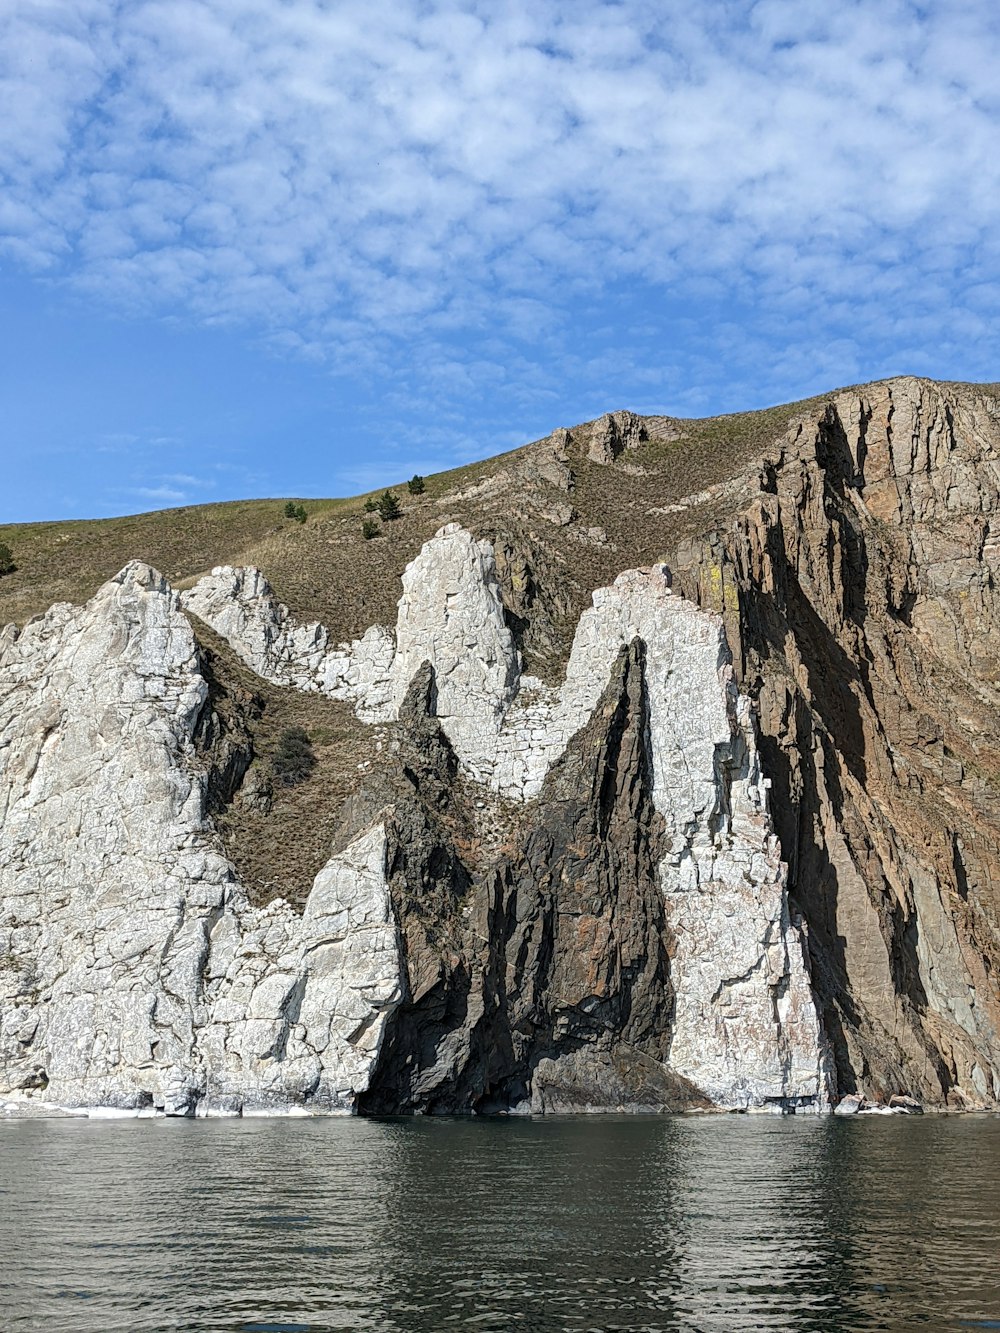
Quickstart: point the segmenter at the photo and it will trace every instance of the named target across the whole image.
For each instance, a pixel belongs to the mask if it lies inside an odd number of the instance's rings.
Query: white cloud
[[[187,498],[186,492],[167,486],[158,486],[156,487],[140,487],[130,488],[127,493],[144,499],[159,500],[171,502],[181,501]]]
[[[212,489],[216,483],[213,478],[204,478],[185,473],[173,473],[164,475],[162,482],[187,489]]]
[[[935,0],[921,7],[903,0],[765,0],[670,7],[642,0],[491,4],[409,0],[142,0],[12,0],[0,66],[0,229],[8,254],[117,305],[248,326],[275,348],[378,374],[386,345],[398,336],[427,338],[424,358],[456,382],[492,374],[481,346],[463,367],[441,350],[450,331],[502,336],[501,362],[510,365],[512,344],[552,339],[566,305],[615,281],[638,280],[693,299],[709,291],[801,319],[820,302],[852,319],[887,321],[889,308],[908,301],[966,302],[985,321],[996,315],[999,85],[1000,12],[983,0]]]

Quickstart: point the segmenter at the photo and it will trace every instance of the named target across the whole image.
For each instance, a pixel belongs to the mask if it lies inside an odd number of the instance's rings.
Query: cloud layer
[[[452,4],[415,0],[11,0],[0,62],[0,244],[15,263],[132,313],[167,314],[245,328],[274,346],[411,393],[417,381],[441,401],[515,382],[522,397],[546,393],[553,375],[612,378],[616,372],[637,386],[652,337],[658,360],[650,392],[711,375],[792,385],[893,354],[918,371],[973,349],[971,371],[992,357],[1000,259],[997,226],[1000,11],[983,0],[716,1],[677,7],[646,0]],[[657,303],[681,314],[672,339],[686,350],[676,361]],[[637,314],[636,292],[653,304]]]

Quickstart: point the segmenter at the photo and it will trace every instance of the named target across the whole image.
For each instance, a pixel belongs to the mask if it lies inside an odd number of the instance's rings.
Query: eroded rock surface
[[[360,716],[371,721],[387,714],[390,696],[390,668],[396,647],[391,632],[375,625],[358,641],[332,646],[326,628],[318,623],[298,624],[290,617],[287,607],[279,602],[266,578],[258,569],[219,566],[181,596],[181,604],[227,640],[244,662],[264,679],[355,703]]]
[[[759,701],[762,755],[774,782],[776,827],[790,867],[794,903],[808,918],[813,978],[835,1054],[839,1087],[883,1103],[895,1094],[914,1094],[927,1105],[994,1106],[1000,1094],[1000,829],[997,817],[1000,617],[996,515],[1000,510],[1000,433],[996,399],[908,378],[843,393],[798,421],[761,461],[756,497],[730,527],[678,550],[673,561],[687,593],[724,614],[740,680]]]
[[[634,450],[647,436],[647,428],[644,420],[629,411],[621,410],[603,416],[591,426],[588,444],[588,456],[592,461],[604,464],[611,463],[626,450]]]
[[[784,876],[764,808],[737,791],[754,780],[727,674],[713,657],[706,688],[715,693],[726,756],[715,783],[688,785],[674,807],[657,790],[648,648],[638,636],[615,650],[606,685],[582,726],[554,761],[535,804],[509,828],[495,855],[476,866],[455,851],[475,844],[476,811],[462,811],[453,776],[459,761],[433,716],[433,676],[427,667],[408,697],[406,742],[400,768],[361,789],[351,819],[362,823],[387,809],[394,892],[405,941],[410,993],[393,1020],[383,1058],[361,1103],[367,1109],[516,1110],[684,1109],[710,1107],[826,1109],[829,1093],[826,1053],[809,989],[801,935],[789,921]],[[685,799],[693,799],[692,828],[672,837],[673,821]],[[760,886],[747,882],[746,871],[769,872]],[[740,808],[738,827],[729,826],[728,811]]]
[[[411,762],[390,761],[373,790],[357,793],[339,850],[318,877],[301,918],[283,901],[251,909],[205,815],[210,775],[193,742],[208,701],[194,638],[175,596],[154,570],[132,565],[81,611],[61,606],[4,645],[4,919],[8,985],[2,1044],[7,1090],[45,1086],[45,1097],[66,1106],[150,1104],[176,1113],[290,1106],[351,1107],[375,1077],[370,1103],[424,1108],[826,1104],[823,1045],[767,808],[748,709],[735,690],[720,619],[673,595],[663,570],[622,575],[582,618],[562,689],[521,678],[519,656],[506,623],[491,547],[454,525],[441,530],[405,572],[393,660],[375,685],[399,719],[395,748],[418,746]],[[305,689],[353,689],[360,710],[375,709],[350,665],[360,643],[332,653],[320,626],[295,627],[256,571],[219,570],[183,599],[266,675]],[[482,811],[497,802],[533,803],[512,843],[484,837]]]
[[[388,1014],[400,996],[400,958],[384,871],[383,829],[369,829],[323,869],[301,917],[280,901],[262,910],[251,909],[204,816],[208,777],[193,742],[208,696],[191,627],[161,575],[138,563],[127,568],[83,609],[59,606],[16,636],[6,631],[0,653],[0,1095],[24,1093],[63,1107],[159,1108],[175,1114],[281,1108],[297,1103],[347,1110],[367,1083]]]

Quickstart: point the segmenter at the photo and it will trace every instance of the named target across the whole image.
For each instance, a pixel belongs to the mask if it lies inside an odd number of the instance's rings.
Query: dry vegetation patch
[[[359,723],[350,705],[261,680],[242,663],[223,640],[195,617],[191,617],[210,685],[211,702],[222,724],[223,735],[249,734],[255,758],[236,798],[213,817],[222,843],[252,901],[261,904],[281,895],[300,909],[317,874],[330,857],[333,837],[344,802],[358,784],[359,767],[380,743],[379,729]],[[308,734],[317,763],[307,779],[290,786],[276,779],[271,766],[285,732],[298,727]],[[246,790],[263,787],[270,799],[256,804],[245,799]]]

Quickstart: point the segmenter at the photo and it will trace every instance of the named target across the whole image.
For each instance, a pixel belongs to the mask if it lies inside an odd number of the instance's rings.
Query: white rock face
[[[174,595],[155,571],[133,564],[80,610],[58,605],[18,636],[5,630],[0,650],[0,1093],[48,1083],[43,1096],[64,1106],[157,1106],[175,1113],[265,1110],[293,1105],[347,1109],[368,1083],[387,1020],[403,993],[400,948],[384,871],[385,831],[372,828],[320,872],[302,917],[281,901],[253,910],[204,820],[202,776],[191,739],[207,694],[190,628]],[[619,651],[637,639],[644,645],[654,800],[671,840],[659,871],[674,941],[671,970],[677,1000],[670,1064],[722,1107],[827,1107],[826,1053],[808,977],[802,928],[790,919],[785,870],[772,832],[749,704],[735,689],[721,621],[672,593],[665,570],[630,571],[596,593],[578,626],[564,682],[558,692],[524,676],[506,622],[490,546],[453,524],[440,531],[404,572],[396,633],[376,627],[355,643],[334,648],[321,625],[296,625],[258,571],[219,567],[181,601],[228,640],[247,664],[269,680],[350,700],[368,720],[393,717],[424,660],[435,668],[437,713],[466,772],[513,800],[532,800],[571,737],[590,719]]]
[[[384,1035],[386,1019],[402,996],[399,941],[384,873],[385,835],[381,825],[363,835],[327,864],[317,877],[301,918],[281,900],[255,912],[244,910],[216,926],[206,967],[211,1002],[205,1028],[199,1032],[198,1053],[205,1072],[205,1093],[208,1107],[249,1109],[304,1103],[323,1108],[351,1108],[357,1093],[365,1090]]]
[[[348,1109],[367,1082],[388,1016],[402,993],[399,947],[384,872],[385,831],[373,828],[321,871],[302,917],[281,901],[253,910],[203,818],[204,781],[191,740],[207,694],[190,628],[165,580],[146,566],[133,563],[82,609],[57,606],[18,636],[9,627],[0,639],[0,1096],[23,1095],[64,1107],[157,1107],[174,1114],[228,1112],[302,1104],[322,1109]]]
[[[456,523],[444,526],[405,569],[396,630],[396,656],[393,663],[391,701],[395,715],[415,674],[426,660],[434,667],[437,696],[436,713],[459,758],[474,778],[491,779],[501,725],[517,688],[520,666],[518,655],[506,624],[491,544],[477,541]]]
[[[809,980],[804,927],[790,918],[785,867],[767,818],[756,755],[738,735],[723,763],[739,762],[729,793],[733,813],[731,823],[724,818],[713,847],[692,845],[682,853],[679,866],[671,855],[661,864],[661,881],[677,946],[670,970],[676,993],[675,1021],[669,1057],[671,1067],[702,1089],[716,1104],[730,1108],[793,1107],[820,1110],[829,1108],[832,1085],[830,1064]]]
[[[356,703],[359,716],[373,721],[388,716],[391,665],[396,648],[391,631],[377,625],[353,643],[331,646],[326,628],[318,623],[298,624],[289,616],[288,608],[279,602],[266,578],[258,569],[220,566],[179,597],[182,605],[226,639],[240,658],[262,678],[306,691],[318,691],[335,698]]]
[[[638,637],[644,644],[655,807],[665,819],[673,847],[659,869],[676,948],[670,969],[677,1001],[669,1064],[721,1106],[747,1108],[799,1106],[825,1110],[831,1093],[828,1061],[809,980],[802,931],[789,917],[786,871],[768,814],[766,780],[761,772],[749,702],[736,691],[721,619],[672,594],[665,570],[623,573],[611,588],[599,589],[578,625],[563,687],[547,706],[536,704],[527,738],[515,725],[514,763],[498,772],[506,791],[533,795],[568,738],[591,716],[618,651]]]
[[[577,628],[564,682],[557,693],[530,681],[528,702],[511,710],[502,731],[493,782],[509,797],[530,798],[538,794],[546,773],[574,733],[587,722],[604,689],[618,652],[638,637],[646,647],[645,673],[650,704],[655,788],[658,806],[675,836],[682,836],[697,814],[716,799],[715,748],[721,739],[728,741],[732,728],[727,649],[720,620],[672,593],[664,570],[629,571],[619,576],[611,587],[598,589]],[[694,831],[703,839],[712,839],[709,830],[699,827]]]

